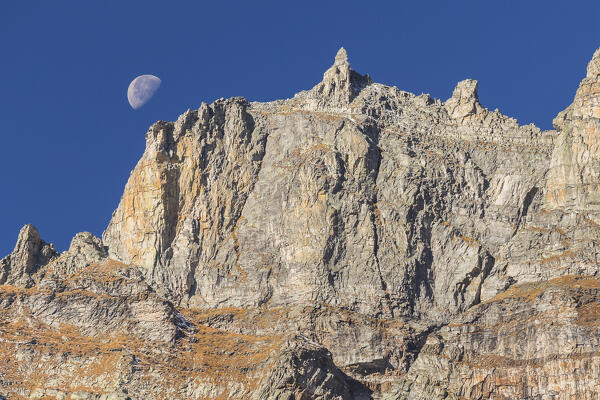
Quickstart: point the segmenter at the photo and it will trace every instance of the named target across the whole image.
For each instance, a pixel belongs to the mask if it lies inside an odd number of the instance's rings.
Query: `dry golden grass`
[[[556,262],[576,256],[576,252],[572,250],[566,250],[556,255],[544,258],[542,258],[539,262],[542,264],[544,264]]]
[[[596,302],[592,302],[581,306],[577,308],[578,317],[575,319],[575,323],[578,325],[590,328],[600,328],[600,303]]]
[[[80,278],[91,278],[95,280],[109,281],[114,281],[125,278],[117,274],[120,271],[129,268],[127,265],[112,259],[107,260],[107,261],[99,263],[95,263],[88,266],[79,271],[70,277],[71,279],[76,280]]]
[[[160,377],[162,387],[180,389],[193,380],[200,379],[224,386],[233,381],[241,384],[250,390],[258,381],[260,371],[271,353],[279,348],[281,340],[277,338],[234,334],[202,325],[198,326],[194,334],[179,341],[175,347],[141,340],[124,333],[100,337],[86,337],[72,327],[62,326],[58,329],[50,327],[32,327],[21,320],[13,323],[2,322],[0,334],[3,342],[0,348],[0,375],[9,377],[22,384],[15,384],[11,389],[33,389],[37,387],[52,388],[68,392],[79,390],[98,393],[111,387],[97,387],[94,382],[104,382],[109,385],[122,373],[131,368],[132,355],[137,358],[136,367],[142,375],[152,372]],[[57,387],[48,386],[58,375],[63,377],[70,376],[60,366],[66,360],[75,370],[69,380]],[[17,360],[16,353],[27,348],[31,350],[31,359],[26,366]]]
[[[482,304],[500,301],[507,299],[516,299],[526,301],[531,301],[551,287],[560,287],[568,289],[600,290],[600,280],[596,278],[585,276],[568,275],[542,282],[528,283],[514,286],[486,301]]]
[[[175,391],[185,388],[191,382],[208,382],[223,389],[220,396],[227,399],[227,385],[233,382],[250,391],[255,387],[270,355],[279,349],[283,341],[282,337],[244,335],[213,328],[203,324],[211,316],[228,313],[242,319],[247,312],[241,309],[199,310],[181,309],[182,315],[196,327],[175,343],[154,342],[122,331],[93,337],[84,335],[73,325],[52,326],[36,321],[23,307],[13,311],[9,308],[0,315],[0,376],[11,378],[10,391],[31,390],[36,388],[55,389],[68,393],[80,390],[95,393],[114,390],[114,384],[135,369],[138,378],[157,380],[157,384]],[[26,295],[36,290],[2,286],[0,290],[0,295]],[[88,294],[87,291],[74,290],[60,294],[66,298],[72,295]]]
[[[599,224],[593,220],[585,216],[583,216],[583,220],[587,223],[592,227],[598,229],[600,229],[600,224]]]

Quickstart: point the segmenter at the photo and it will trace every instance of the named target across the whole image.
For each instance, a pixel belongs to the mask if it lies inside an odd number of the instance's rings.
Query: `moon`
[[[147,74],[139,76],[132,80],[128,88],[127,95],[128,101],[132,108],[137,110],[148,102],[153,96],[161,84],[161,79],[152,75]]]

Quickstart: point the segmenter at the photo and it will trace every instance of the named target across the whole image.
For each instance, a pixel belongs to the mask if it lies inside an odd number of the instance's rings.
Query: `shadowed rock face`
[[[556,130],[543,132],[480,105],[477,80],[461,81],[446,102],[379,84],[351,69],[346,50],[341,48],[320,84],[289,99],[251,104],[242,98],[222,99],[181,115],[176,122],[156,122],[146,134],[146,150],[131,175],[121,200],[101,240],[88,233],[77,234],[68,251],[58,255],[30,225],[22,229],[15,251],[0,262],[0,340],[6,340],[5,359],[27,360],[28,368],[14,361],[0,365],[0,394],[80,398],[127,397],[296,399],[591,398],[597,385],[597,290],[599,225],[597,138],[600,133],[600,49],[594,55],[572,105],[554,120]],[[63,354],[60,368],[50,361],[55,354]],[[37,384],[24,384],[35,376]]]
[[[46,264],[52,259],[58,255],[52,244],[47,244],[41,239],[38,230],[32,225],[28,224],[23,227],[20,232],[13,252],[8,256],[0,260],[0,284],[18,284],[27,287],[32,285],[31,275]]]

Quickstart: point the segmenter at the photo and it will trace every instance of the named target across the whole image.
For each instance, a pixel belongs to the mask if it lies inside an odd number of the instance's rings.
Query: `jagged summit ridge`
[[[361,90],[373,82],[368,75],[362,75],[351,69],[347,52],[342,46],[336,54],[333,65],[325,71],[322,81],[309,91],[299,93],[295,97],[296,103],[295,107],[303,108],[307,110],[322,111],[349,112],[351,103]]]
[[[446,102],[378,83],[352,70],[342,47],[318,84],[291,99],[252,104],[241,98],[221,99],[182,114],[175,122],[159,121],[147,131],[145,152],[131,174],[121,200],[101,240],[86,232],[75,236],[68,251],[57,255],[30,225],[23,229],[13,253],[0,261],[0,356],[0,395],[99,399],[101,395],[122,399],[180,398],[299,399],[588,398],[595,396],[600,366],[598,332],[600,219],[597,207],[598,70],[596,50],[571,106],[556,118],[557,130],[545,132],[480,106],[477,80],[460,81]]]
[[[446,104],[379,84],[352,70],[342,47],[320,83],[290,100],[264,104],[239,99],[221,100],[187,113],[176,122],[153,125],[147,136],[147,150],[131,176],[121,202],[103,236],[112,258],[145,267],[160,292],[182,304],[213,307],[224,304],[255,307],[267,302],[283,306],[316,301],[340,305],[364,312],[383,312],[387,315],[424,314],[443,319],[483,299],[492,297],[513,277],[486,280],[488,271],[479,267],[511,239],[518,216],[547,169],[552,134],[543,136],[537,127],[521,127],[512,119],[485,110],[478,101],[476,80],[461,81]],[[411,256],[419,228],[430,232],[436,224],[416,225],[413,208],[420,196],[428,196],[439,210],[421,210],[421,217],[455,221],[454,228],[439,228],[441,237],[460,232],[481,242],[464,267],[443,284],[433,282],[422,288],[409,283],[419,279],[415,268],[423,263],[436,270],[445,245],[428,241],[429,246],[442,246],[433,253],[434,261],[422,261],[432,249],[421,249]],[[440,146],[437,152],[453,166],[452,179],[428,186],[449,173],[419,166],[420,157],[438,165],[427,146]],[[499,149],[508,146],[532,146],[536,150],[524,160],[516,150],[510,152],[469,147],[483,136]],[[457,210],[468,215],[489,215],[467,223]],[[415,146],[410,140],[421,136],[428,144]],[[395,151],[409,164],[399,169]],[[387,290],[398,295],[383,302]],[[412,181],[413,174],[424,174],[423,180]],[[467,287],[453,287],[467,278]],[[339,279],[327,278],[334,270]],[[385,221],[395,221],[390,229]]]

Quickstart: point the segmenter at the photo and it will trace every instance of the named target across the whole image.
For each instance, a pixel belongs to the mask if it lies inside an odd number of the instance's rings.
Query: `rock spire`
[[[30,286],[30,275],[34,273],[41,267],[47,264],[50,260],[58,255],[52,244],[48,244],[41,240],[38,230],[33,225],[27,224],[21,228],[14,250],[11,254],[0,261],[0,284],[5,283],[19,283],[24,286]]]
[[[338,51],[335,57],[335,60],[334,65],[338,66],[340,65],[349,64],[348,61],[348,56],[347,52],[344,47],[341,47]]]
[[[306,109],[316,110],[325,110],[342,112],[347,111],[354,98],[367,86],[373,82],[368,75],[362,75],[351,69],[346,49],[342,46],[335,56],[333,65],[325,71],[322,81],[311,90],[302,94],[299,99],[303,101]]]
[[[454,90],[451,98],[446,101],[445,106],[450,116],[455,119],[459,119],[471,115],[479,113],[483,111],[483,107],[480,105],[478,95],[478,81],[471,79],[467,79],[458,83]]]

